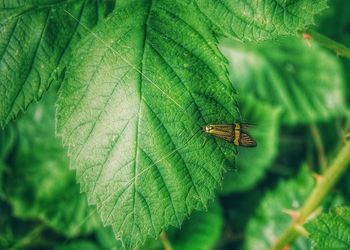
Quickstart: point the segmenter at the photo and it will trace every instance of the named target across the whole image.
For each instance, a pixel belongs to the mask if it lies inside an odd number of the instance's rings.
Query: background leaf
[[[111,227],[107,227],[105,228],[99,228],[96,232],[96,237],[98,244],[102,249],[111,250],[116,250],[123,249],[123,244],[120,240],[116,240],[115,237],[114,233]],[[157,245],[158,243],[161,244],[159,241],[154,240],[154,241]],[[141,246],[140,249],[142,249]]]
[[[11,213],[11,209],[9,205],[5,203],[1,198],[0,201],[0,230],[0,249],[10,249],[19,243],[23,237],[24,238],[28,231],[35,230],[36,223],[31,220],[27,220],[23,221],[13,217]],[[37,240],[41,237],[38,237],[34,240]]]
[[[51,227],[63,234],[69,236],[90,232],[99,225],[99,221],[95,217],[93,208],[88,207],[87,201],[85,196],[80,194],[79,187],[76,182],[73,172],[69,171],[68,162],[66,155],[66,151],[61,144],[60,140],[54,136],[54,103],[56,95],[52,92],[42,100],[44,101],[30,107],[28,111],[17,123],[16,128],[18,132],[19,140],[13,154],[12,159],[8,166],[4,180],[6,195],[13,207],[14,213],[18,218],[24,218],[39,219]]]
[[[306,0],[292,1],[270,0],[261,0],[263,1],[251,0],[242,1],[238,0],[224,0],[220,1],[206,0],[197,0],[196,2],[200,11],[209,19],[212,21],[216,31],[226,36],[240,39],[246,41],[258,41],[276,38],[281,36],[294,35],[299,31],[314,23],[314,15],[321,13],[326,7],[327,0]]]
[[[320,16],[317,21],[318,25],[318,31],[323,34],[338,42],[343,44],[349,48],[350,42],[350,35],[348,31],[350,26],[350,17],[348,14],[350,10],[350,2],[341,0],[335,0],[333,1],[329,1],[330,8],[325,11],[324,15]],[[347,98],[348,108],[350,105],[350,72],[350,63],[348,58],[343,58],[339,56],[340,59],[345,68],[347,86],[345,91]]]
[[[252,96],[247,96],[239,99],[243,120],[254,125],[249,131],[250,135],[257,141],[258,146],[254,148],[239,148],[236,163],[237,170],[229,172],[225,175],[222,194],[227,194],[234,192],[244,191],[253,187],[264,175],[267,168],[271,166],[278,152],[279,133],[279,124],[280,110],[262,102],[257,100]]]
[[[323,34],[337,41],[341,41],[347,33],[347,29],[349,28],[350,22],[350,17],[347,13],[349,12],[350,8],[350,2],[342,0],[331,0],[333,1],[328,1],[329,7],[323,12],[321,16],[316,16],[317,29]]]
[[[338,207],[328,213],[324,213],[318,216],[314,219],[308,222],[305,227],[310,234],[310,239],[312,240],[314,249],[346,249],[350,248],[350,207]]]
[[[271,191],[265,195],[257,209],[255,214],[248,223],[246,234],[245,249],[270,249],[283,231],[290,223],[292,219],[285,211],[286,209],[291,210],[298,210],[301,206],[314,186],[314,179],[311,173],[305,165],[301,170],[297,178],[287,181],[281,181],[275,190]]]
[[[231,66],[231,78],[240,93],[254,93],[257,98],[282,108],[282,122],[289,125],[310,123],[328,120],[332,117],[339,116],[347,114],[345,99],[345,85],[342,67],[336,57],[329,52],[320,48],[314,43],[310,44],[302,39],[289,37],[274,43],[270,42],[255,44],[228,43],[223,46],[224,54],[228,56]]]
[[[14,1],[0,0],[0,101],[0,126],[3,127],[12,119],[16,117],[20,111],[24,110],[34,100],[38,100],[50,85],[53,80],[59,78],[65,64],[69,58],[74,46],[87,32],[70,14],[81,21],[86,27],[91,28],[97,23],[100,17],[99,11],[109,12],[110,4],[99,4],[100,0],[55,1],[49,0],[44,0],[39,2],[34,0],[22,1]]]
[[[206,212],[194,212],[188,220],[184,222],[183,227],[182,225],[181,230],[173,228],[167,232],[170,242],[174,250],[191,250],[195,245],[197,250],[207,250],[214,249],[219,240],[220,239],[223,227],[223,221],[222,210],[220,206],[217,202],[214,202]]]
[[[90,202],[96,203],[104,224],[112,225],[117,237],[122,239],[127,248],[132,248],[145,240],[147,235],[156,236],[169,225],[180,226],[185,216],[195,209],[205,209],[208,200],[214,196],[214,190],[221,182],[223,170],[232,167],[236,150],[232,144],[212,138],[206,138],[200,131],[202,126],[209,123],[233,123],[237,118],[234,90],[228,79],[223,57],[216,46],[216,40],[205,20],[194,19],[188,5],[168,0],[150,3],[137,1],[127,3],[113,14],[106,23],[97,27],[92,35],[82,41],[67,71],[59,101],[57,117],[59,133],[68,147],[71,160],[71,166],[77,170],[77,176],[82,190],[88,193]]]
[[[55,248],[54,250],[102,250],[99,246],[92,242],[88,241],[84,241],[80,240],[81,241],[75,241],[63,244],[62,245]]]

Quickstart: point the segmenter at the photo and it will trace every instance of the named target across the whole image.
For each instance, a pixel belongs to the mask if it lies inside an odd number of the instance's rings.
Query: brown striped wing
[[[233,142],[234,136],[234,131],[235,125],[233,124],[229,125],[221,124],[217,124],[212,125],[208,125],[212,127],[211,131],[205,132],[219,138],[223,139],[231,143]]]
[[[239,142],[239,146],[248,147],[256,147],[257,144],[256,143],[252,137],[246,133],[245,132],[241,132],[240,135]]]

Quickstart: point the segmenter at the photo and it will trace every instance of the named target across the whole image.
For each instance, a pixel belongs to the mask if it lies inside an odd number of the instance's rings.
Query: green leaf
[[[197,250],[207,250],[214,249],[221,236],[223,228],[223,216],[221,207],[219,202],[217,201],[210,205],[208,211],[203,212],[199,211],[194,212],[183,224],[180,229],[175,228],[171,228],[166,232],[166,236],[173,250],[184,250],[188,249],[191,250],[195,248]],[[97,233],[99,241],[104,248],[105,249],[120,249],[120,247],[109,230],[101,229]],[[141,249],[148,250],[160,250],[164,249],[164,246],[159,238],[157,239],[149,239]]]
[[[4,172],[6,168],[6,161],[10,156],[11,152],[13,151],[15,143],[17,139],[17,136],[15,130],[12,126],[8,126],[2,131],[0,131],[0,199],[5,197],[4,196],[4,191],[3,178]]]
[[[123,249],[123,245],[121,241],[115,238],[115,236],[111,227],[105,227],[107,228],[101,227],[95,232],[97,242],[101,247],[102,249],[111,250],[118,250]]]
[[[324,213],[318,216],[314,219],[308,222],[305,226],[306,230],[311,234],[309,236],[313,243],[313,248],[318,250],[325,249],[323,250],[334,249],[350,249],[350,207],[343,207],[338,207],[332,210],[328,213]]]
[[[222,194],[228,194],[234,192],[240,192],[252,188],[264,175],[267,168],[271,166],[277,154],[278,150],[277,148],[279,140],[279,127],[280,109],[274,107],[258,100],[251,96],[247,96],[247,97],[239,99],[243,121],[253,124],[252,128],[249,131],[250,135],[257,141],[258,146],[254,148],[239,148],[236,162],[237,170],[229,172],[225,175]]]
[[[258,41],[276,38],[281,36],[294,35],[308,26],[314,24],[314,16],[322,12],[327,6],[327,0],[302,0],[294,1],[272,0],[260,0],[262,1],[250,0],[243,1],[239,0],[223,0],[219,1],[207,0],[197,0],[196,2],[201,12],[212,21],[216,31],[226,36],[240,39],[246,41]]]
[[[180,226],[184,218],[194,209],[204,209],[207,205],[207,201],[214,196],[214,190],[220,184],[224,170],[233,166],[236,152],[234,145],[212,137],[207,137],[201,132],[201,126],[210,123],[232,123],[238,118],[234,91],[226,73],[225,62],[216,45],[216,40],[205,19],[194,18],[190,6],[178,1],[165,0],[152,2],[132,1],[123,4],[104,24],[97,27],[92,35],[82,41],[67,70],[58,104],[57,121],[58,132],[68,146],[71,165],[77,172],[77,177],[83,191],[88,193],[89,201],[96,204],[104,224],[111,225],[118,238],[122,239],[127,248],[132,248],[145,241],[148,235],[155,237],[169,225]]]
[[[13,160],[8,167],[4,179],[5,190],[8,198],[13,207],[15,216],[22,218],[40,219],[57,231],[67,236],[72,236],[90,232],[99,224],[94,215],[94,210],[88,206],[86,197],[80,194],[79,187],[76,182],[73,172],[69,171],[68,160],[66,152],[58,138],[55,138],[54,127],[54,103],[56,95],[49,93],[42,102],[31,106],[26,114],[17,122],[18,138],[19,138]]]
[[[333,0],[329,2],[329,7],[323,14],[323,15],[316,18],[317,28],[321,34],[325,35],[339,42],[348,34],[348,27],[350,23],[350,17],[348,14],[350,10],[350,2],[342,0]]]
[[[223,228],[223,216],[221,208],[219,202],[214,202],[216,203],[212,204],[207,212],[196,212],[186,221],[184,223],[180,230],[173,229],[168,232],[169,241],[174,250],[192,250],[195,245],[196,250],[207,250],[214,249],[216,245],[221,237],[222,232]]]
[[[346,114],[345,91],[345,85],[343,71],[340,63],[336,56],[314,44],[308,44],[308,42],[298,38],[290,38],[286,39],[282,39],[277,42],[268,42],[256,44],[226,43],[223,46],[223,52],[230,58],[232,81],[236,83],[237,89],[242,93],[254,93],[257,98],[265,101],[282,108],[282,122],[289,125],[298,124],[304,124],[327,120],[332,117],[339,116]]]
[[[94,243],[90,241],[82,240],[76,240],[76,241],[65,243],[59,246],[54,248],[54,250],[102,250],[101,248]]]
[[[4,130],[0,130],[0,159],[1,161],[5,161],[10,155],[11,153],[14,149],[17,139],[17,133],[14,126],[7,126]]]
[[[14,118],[30,104],[34,100],[38,100],[50,85],[50,83],[60,75],[64,65],[68,60],[74,46],[87,32],[72,16],[79,20],[87,27],[92,27],[97,23],[99,16],[99,11],[105,11],[105,5],[99,4],[100,0],[82,0],[70,1],[66,0],[60,1],[45,0],[39,1],[34,0],[22,1],[14,1],[0,0],[0,116],[0,127],[4,127],[8,122]]]
[[[314,186],[314,179],[312,174],[305,165],[297,177],[288,181],[281,181],[275,190],[271,191],[265,195],[257,209],[255,216],[249,221],[246,231],[245,249],[257,249],[261,250],[270,249],[284,230],[290,224],[292,219],[291,216],[286,213],[286,209],[295,211],[299,209],[306,199]],[[299,242],[298,245],[304,245]]]
[[[29,220],[20,220],[17,218],[13,218],[12,211],[8,204],[1,199],[0,200],[0,236],[1,234],[0,241],[0,249],[24,249],[19,247],[23,241],[20,241],[27,236],[32,232],[37,231],[38,226],[37,223]],[[41,241],[40,240],[36,238],[37,241]]]

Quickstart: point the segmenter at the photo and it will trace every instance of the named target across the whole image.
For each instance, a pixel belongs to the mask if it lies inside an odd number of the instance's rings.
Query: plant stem
[[[318,181],[316,186],[310,195],[301,209],[299,215],[290,225],[285,231],[276,243],[272,248],[274,250],[281,250],[287,245],[293,241],[299,234],[298,228],[303,225],[314,211],[319,207],[335,185],[338,180],[350,165],[350,143],[346,143],[345,145],[338,154],[332,165],[327,169],[323,177]]]
[[[32,244],[35,239],[46,229],[46,225],[42,224],[40,224],[31,231],[24,237],[21,239],[8,250],[12,250],[23,249]]]
[[[169,240],[166,233],[163,231],[160,235],[160,239],[164,247],[164,250],[173,250],[173,249]]]
[[[321,173],[324,173],[326,169],[327,165],[327,162],[324,146],[320,132],[317,126],[317,125],[312,124],[310,128],[311,129],[311,133],[314,141],[318,156],[318,162],[320,165]]]
[[[331,39],[321,34],[316,31],[312,30],[305,30],[307,31],[302,31],[303,34],[307,34],[312,36],[310,37],[313,39],[321,45],[336,52],[337,55],[346,57],[350,59],[350,48],[346,47],[346,46]]]

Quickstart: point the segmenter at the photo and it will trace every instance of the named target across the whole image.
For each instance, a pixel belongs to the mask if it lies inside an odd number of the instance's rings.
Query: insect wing
[[[232,125],[210,125],[212,128],[208,133],[213,135],[214,136],[225,140],[229,142],[232,142],[234,135],[233,136],[234,126]]]
[[[240,133],[239,146],[248,147],[256,147],[257,144],[256,143],[252,137],[246,133],[244,132],[242,132]]]

